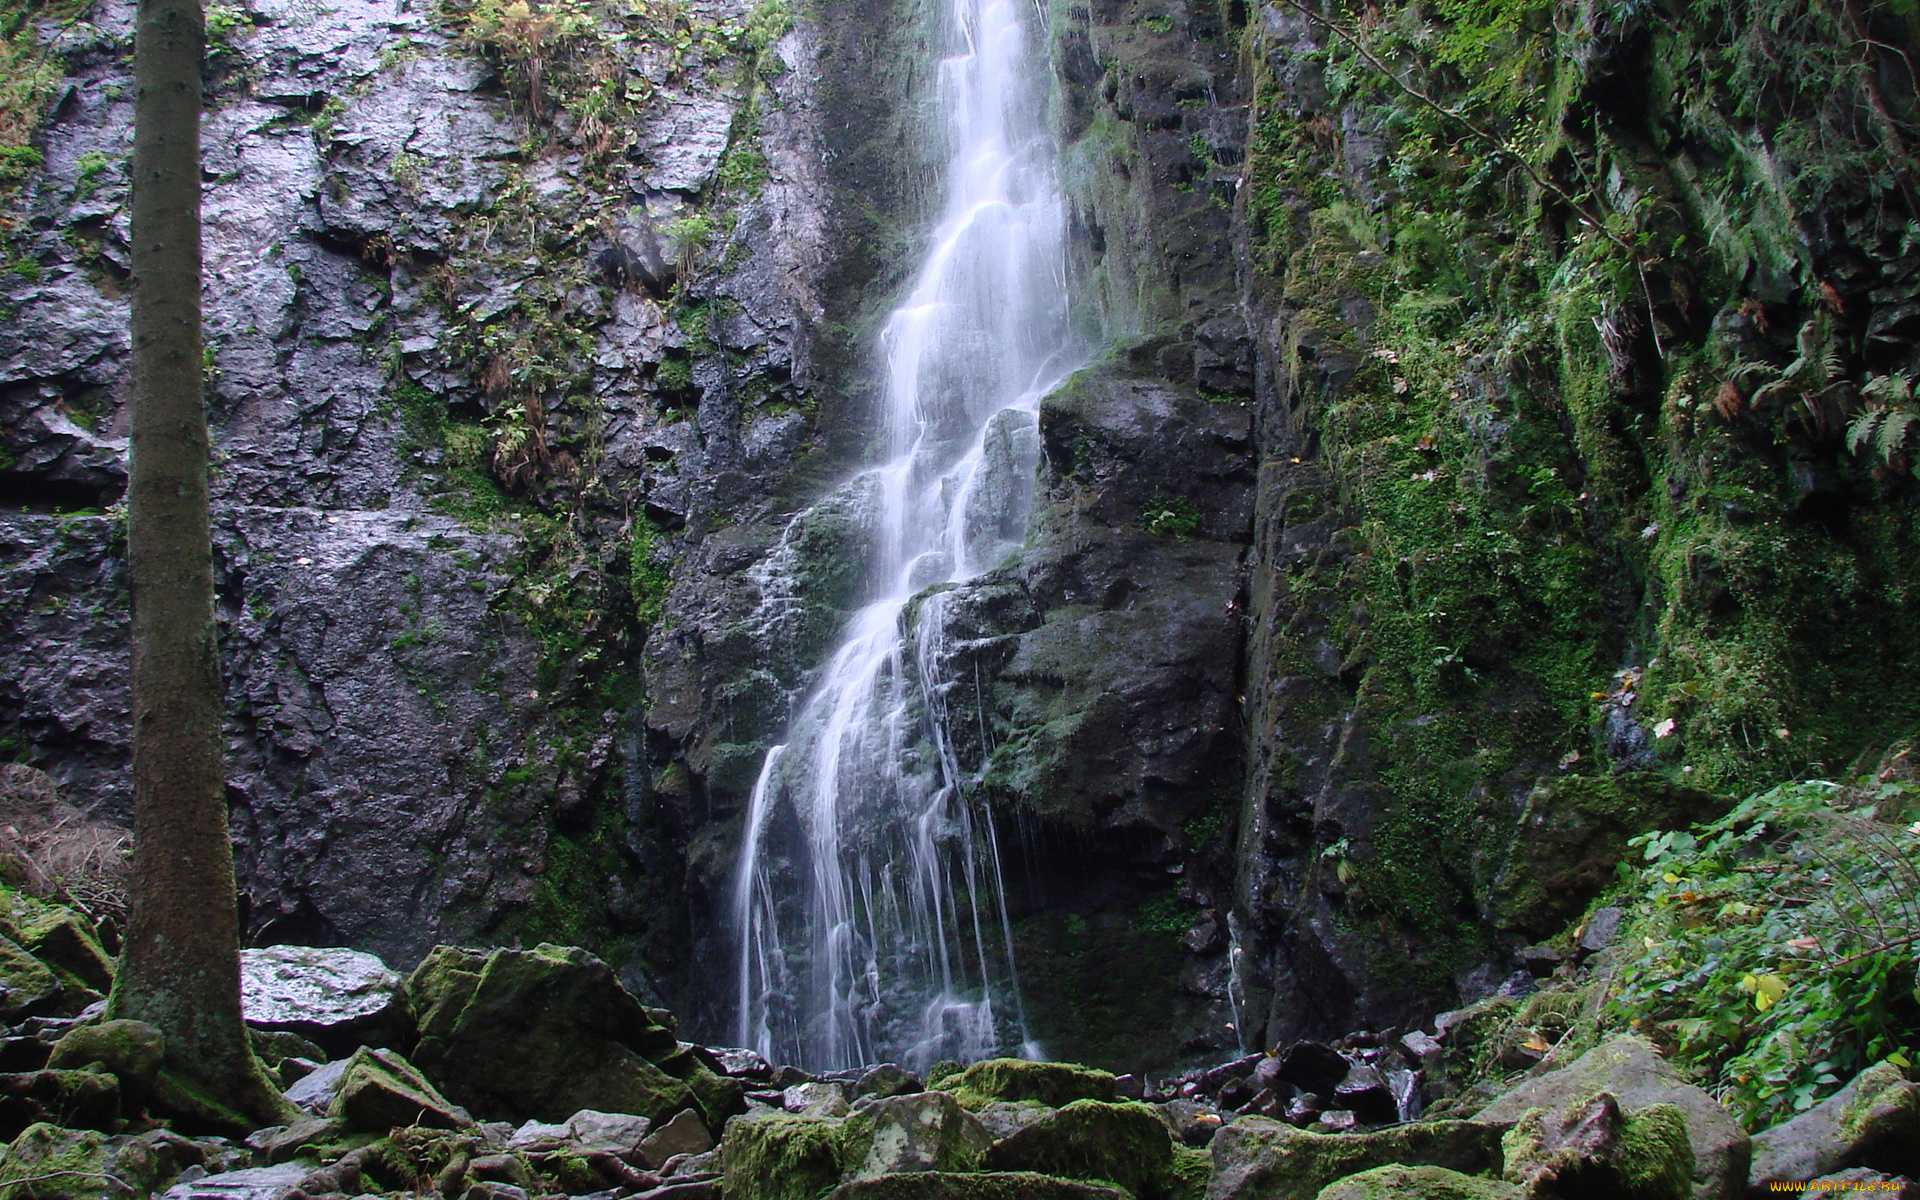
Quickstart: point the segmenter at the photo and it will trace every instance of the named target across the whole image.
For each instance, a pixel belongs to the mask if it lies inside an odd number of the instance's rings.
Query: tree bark
[[[288,1111],[252,1052],[241,1014],[237,918],[221,744],[222,705],[214,621],[201,304],[200,183],[199,142],[204,26],[199,0],[140,0],[135,49],[136,101],[131,210],[133,287],[131,304],[133,398],[128,501],[128,545],[132,607],[134,851],[128,931],[111,1003],[113,1015],[150,1022],[166,1037],[166,1068],[195,1101],[211,1101],[253,1121],[269,1123]]]

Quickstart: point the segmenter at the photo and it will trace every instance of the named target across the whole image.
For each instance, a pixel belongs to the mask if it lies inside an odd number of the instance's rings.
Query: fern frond
[[[1882,409],[1870,409],[1859,414],[1849,425],[1846,441],[1849,452],[1857,454],[1862,446],[1872,442],[1876,436],[1876,430],[1888,410]]]
[[[1903,375],[1877,375],[1869,378],[1861,387],[1862,394],[1891,406],[1903,406],[1914,400],[1913,379]]]
[[[1903,450],[1908,434],[1920,419],[1920,415],[1906,409],[1889,409],[1880,423],[1874,442],[1876,452],[1883,461],[1889,462]]]

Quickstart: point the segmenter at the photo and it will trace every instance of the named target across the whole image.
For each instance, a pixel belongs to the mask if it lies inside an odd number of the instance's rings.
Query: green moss
[[[954,1079],[943,1081],[944,1089],[953,1093],[966,1108],[976,1111],[992,1101],[1035,1101],[1054,1108],[1082,1099],[1105,1101],[1113,1100],[1115,1076],[1108,1072],[1060,1062],[1035,1062],[1022,1059],[1002,1058],[982,1061],[969,1066]]]
[[[757,1200],[813,1200],[840,1181],[845,1129],[840,1122],[782,1114],[770,1114],[729,1123],[718,1153],[725,1195],[753,1197]]]
[[[1168,1125],[1153,1108],[1137,1102],[1115,1103],[1086,1099],[1075,1101],[996,1143],[987,1155],[986,1166],[996,1170],[1022,1170],[1060,1177],[1118,1184],[1140,1200],[1166,1200],[1185,1191],[1188,1180],[1174,1170],[1173,1144]]]

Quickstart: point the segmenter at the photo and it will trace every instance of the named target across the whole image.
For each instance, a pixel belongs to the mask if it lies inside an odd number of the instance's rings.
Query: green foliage
[[[77,202],[88,198],[96,192],[101,184],[100,177],[110,164],[110,160],[103,154],[92,152],[81,156],[77,163],[77,176],[72,198]]]
[[[647,630],[657,626],[661,620],[665,598],[671,586],[671,567],[659,561],[662,529],[646,515],[635,516],[629,551],[628,587],[632,598],[636,620]]]
[[[1912,380],[1905,376],[1874,376],[1861,389],[1868,405],[1848,424],[1847,450],[1879,466],[1895,470],[1906,465],[1920,479],[1920,461],[1914,461],[1908,450],[1910,442],[1920,439],[1920,404],[1916,404]]]
[[[1149,501],[1141,507],[1139,519],[1141,528],[1152,534],[1177,538],[1184,540],[1194,538],[1199,531],[1200,513],[1192,501],[1183,497],[1168,497],[1162,496]]]
[[[1890,1055],[1912,1057],[1920,1046],[1920,1000],[1916,935],[1920,935],[1920,795],[1920,786],[1888,771],[1847,788],[1824,780],[1784,785],[1750,796],[1722,819],[1687,832],[1656,833],[1636,840],[1643,862],[1624,871],[1622,902],[1633,906],[1621,938],[1627,954],[1610,1011],[1612,1017],[1677,1045],[1677,1060],[1718,1081],[1719,1097],[1755,1129],[1807,1108],[1867,1065]]]

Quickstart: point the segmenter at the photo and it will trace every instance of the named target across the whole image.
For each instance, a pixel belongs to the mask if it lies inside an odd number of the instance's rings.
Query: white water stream
[[[1068,333],[1062,200],[1045,113],[1044,11],[1036,0],[953,0],[940,18],[951,55],[940,63],[935,110],[949,121],[945,209],[910,293],[883,330],[885,458],[837,493],[861,501],[873,540],[865,599],[792,718],[787,742],[769,751],[753,790],[732,903],[738,943],[738,1040],[772,1059],[823,1071],[888,1060],[923,1067],[935,1060],[1028,1051],[993,826],[968,793],[973,777],[957,759],[947,732],[948,690],[978,681],[950,679],[946,616],[954,584],[995,566],[1022,541],[1038,447],[1037,401],[1080,362]],[[766,567],[769,577],[791,567],[785,543]]]

